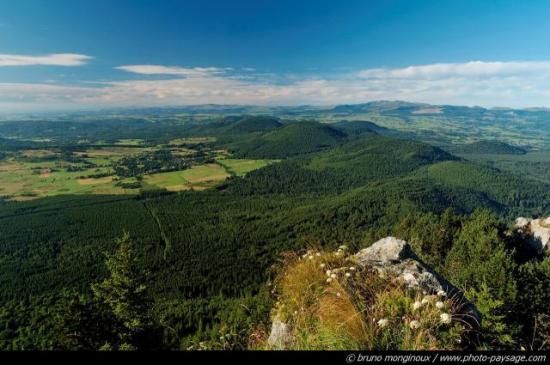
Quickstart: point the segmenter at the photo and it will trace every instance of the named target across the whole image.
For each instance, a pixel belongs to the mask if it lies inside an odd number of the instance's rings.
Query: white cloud
[[[378,68],[363,70],[358,73],[359,77],[367,79],[438,79],[454,77],[492,77],[515,76],[550,71],[550,61],[536,62],[492,62],[472,61],[465,63],[441,63],[392,69],[384,68]]]
[[[174,76],[197,77],[204,77],[210,75],[221,74],[232,69],[228,68],[204,67],[184,68],[186,67],[173,67],[158,65],[127,65],[116,67],[116,69],[132,73],[146,75],[170,75]]]
[[[89,107],[160,106],[216,103],[223,104],[293,105],[303,104],[330,105],[345,103],[358,103],[376,100],[396,100],[417,101],[440,104],[525,107],[536,106],[550,106],[550,61],[532,62],[476,62],[435,64],[390,69],[376,68],[324,78],[306,78],[293,75],[266,75],[248,72],[239,74],[230,68],[204,67],[189,68],[154,65],[128,65],[117,68],[138,75],[148,75],[145,79],[98,83],[94,85],[64,86],[57,84],[0,84],[0,106],[8,104],[15,108],[25,105],[26,109],[39,108],[43,105],[56,105],[61,109]],[[173,76],[168,79],[150,79],[155,76]]]
[[[93,58],[89,56],[78,54],[52,54],[40,56],[15,55],[13,54],[0,54],[0,67],[7,66],[36,66],[40,65],[55,66],[65,66],[69,67],[76,66],[80,66],[85,64]]]

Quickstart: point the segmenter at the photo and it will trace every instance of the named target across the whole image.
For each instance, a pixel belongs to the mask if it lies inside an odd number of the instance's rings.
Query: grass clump
[[[432,350],[439,349],[452,350],[464,348],[464,341],[468,326],[460,319],[459,304],[442,292],[431,295],[407,288],[404,284],[389,277],[382,277],[372,268],[358,266],[353,255],[349,254],[346,246],[341,246],[336,252],[325,252],[310,250],[303,255],[286,254],[274,288],[278,300],[273,315],[289,325],[292,332],[292,340],[287,349],[300,350]]]

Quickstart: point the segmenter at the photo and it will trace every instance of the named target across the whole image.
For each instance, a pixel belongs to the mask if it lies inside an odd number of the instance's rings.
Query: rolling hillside
[[[266,318],[270,307],[265,296],[264,284],[270,275],[269,269],[283,251],[300,250],[313,244],[329,248],[336,248],[343,242],[355,248],[365,247],[376,240],[394,233],[399,222],[413,214],[443,214],[449,207],[461,214],[468,214],[479,208],[487,208],[507,219],[520,215],[550,214],[550,188],[548,184],[526,179],[460,159],[438,148],[424,143],[393,138],[369,132],[359,137],[350,138],[343,132],[327,125],[313,122],[293,123],[280,127],[266,121],[277,129],[264,133],[254,132],[240,134],[231,147],[237,155],[277,158],[283,160],[252,172],[241,178],[234,177],[216,190],[173,194],[165,192],[133,196],[61,196],[20,203],[8,202],[0,203],[0,302],[11,308],[19,308],[29,298],[48,303],[67,290],[89,295],[91,283],[104,277],[105,269],[102,263],[102,252],[112,252],[114,239],[126,231],[136,243],[138,271],[148,273],[145,282],[160,319],[177,329],[181,343],[208,338],[230,323],[236,330],[250,324],[245,319],[251,316]],[[244,300],[249,310],[238,323],[232,321]],[[17,338],[19,332],[9,332],[8,338]],[[32,322],[20,326],[32,328]]]
[[[236,118],[235,122],[231,123],[228,127],[223,130],[223,132],[228,133],[246,133],[261,132],[265,132],[277,129],[284,125],[276,118],[267,116],[243,116],[245,117]]]
[[[503,142],[495,141],[480,141],[472,143],[459,146],[453,149],[453,152],[459,154],[484,154],[517,155],[523,155],[528,152],[523,148],[517,147]]]
[[[239,155],[244,157],[247,156],[257,158],[282,158],[319,151],[336,145],[345,141],[347,137],[345,133],[329,126],[314,122],[300,122],[290,124],[271,132],[255,137],[242,140],[230,145],[230,149],[234,151]]]

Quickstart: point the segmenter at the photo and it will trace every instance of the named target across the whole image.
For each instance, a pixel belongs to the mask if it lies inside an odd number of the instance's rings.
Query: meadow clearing
[[[265,160],[257,160],[235,159],[226,158],[224,159],[219,159],[217,162],[221,165],[230,173],[236,176],[241,177],[254,170],[259,169],[268,165],[275,161]]]

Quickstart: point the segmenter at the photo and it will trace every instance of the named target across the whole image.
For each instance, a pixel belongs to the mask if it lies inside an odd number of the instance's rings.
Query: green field
[[[80,171],[70,172],[55,162],[33,163],[24,163],[12,160],[10,160],[0,163],[0,196],[5,196],[15,200],[26,200],[39,197],[60,195],[65,194],[121,194],[130,193],[131,191],[116,187],[111,176],[99,178],[85,178],[90,175],[109,173],[110,169],[107,167],[99,167]]]
[[[169,191],[202,190],[214,186],[228,178],[230,176],[226,170],[221,165],[215,164],[206,164],[208,165],[197,166],[187,170],[149,175],[144,178],[144,181],[147,185],[159,188],[165,188]]]
[[[169,142],[170,145],[177,145],[190,144],[188,145],[207,143],[215,142],[217,138],[213,137],[191,137],[189,138],[180,138],[174,139],[170,141]]]
[[[273,161],[267,160],[253,160],[231,159],[221,159],[217,161],[229,172],[234,175],[241,177],[252,171],[266,166],[274,162]]]
[[[18,201],[30,200],[42,197],[61,195],[104,194],[112,195],[135,194],[140,191],[136,188],[127,188],[131,184],[139,184],[135,178],[118,177],[113,168],[114,163],[125,157],[158,150],[161,147],[126,147],[89,148],[73,154],[85,163],[71,162],[64,160],[60,152],[54,149],[26,150],[12,155],[0,162],[0,197]],[[224,181],[230,176],[242,176],[251,171],[268,165],[271,161],[228,159],[226,151],[214,151],[218,163],[208,163],[180,171],[143,175],[143,188],[148,189],[162,188],[171,191],[200,190],[208,189]],[[184,156],[194,152],[185,148],[172,148],[174,155]]]
[[[26,200],[39,197],[67,194],[119,194],[130,193],[130,191],[117,187],[112,176],[113,170],[111,166],[114,156],[106,155],[102,158],[88,158],[82,160],[96,165],[91,167],[81,163],[73,163],[63,160],[57,151],[39,150],[41,151],[25,151],[0,162],[0,196],[4,196],[14,200]],[[99,175],[102,177],[95,178]]]
[[[143,144],[143,140],[139,139],[121,139],[116,142],[117,145],[130,146],[139,146]]]
[[[125,156],[138,154],[140,153],[153,151],[156,148],[152,148],[146,147],[147,148],[137,147],[124,147],[111,147],[93,148],[87,149],[83,152],[79,152],[75,153],[86,158],[107,158],[111,160],[115,158],[119,158]]]
[[[148,187],[149,186],[159,188],[165,188],[170,191],[180,191],[189,190],[190,188],[188,181],[183,177],[183,171],[175,171],[177,172],[172,172],[155,174],[149,175],[144,178],[144,181]]]

